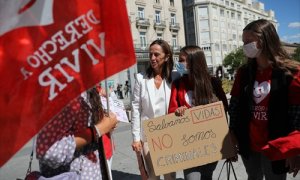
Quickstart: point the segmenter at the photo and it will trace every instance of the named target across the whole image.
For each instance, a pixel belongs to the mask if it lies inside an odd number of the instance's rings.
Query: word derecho
[[[93,25],[101,24],[101,21],[94,16],[93,10],[89,10],[86,14],[83,14],[65,25],[64,29],[57,32],[49,39],[42,43],[42,45],[31,55],[27,56],[27,63],[30,67],[27,68],[23,67],[20,69],[25,81],[32,76],[34,69],[42,67],[40,66],[46,66],[50,62],[54,60],[53,57],[56,54],[62,52],[71,45],[78,42],[78,40],[83,38],[87,36],[87,34],[93,30]],[[101,31],[98,35],[100,44],[95,43],[94,39],[89,39],[85,42],[81,44],[79,48],[74,49],[72,52],[71,57],[63,57],[52,67],[46,68],[43,72],[38,75],[38,82],[40,86],[45,87],[49,87],[49,94],[48,99],[52,101],[57,96],[59,92],[66,88],[68,84],[74,80],[74,77],[69,74],[65,69],[67,67],[72,69],[76,73],[80,73],[80,54],[85,53],[89,58],[84,60],[88,61],[93,65],[99,64],[100,60],[96,58],[97,54],[104,58],[105,54],[105,33]],[[59,80],[53,74],[59,74],[65,77],[65,81]]]
[[[199,106],[186,110],[185,115],[181,117],[175,116],[175,113],[145,121],[143,123],[144,131],[146,135],[149,146],[152,161],[155,173],[157,175],[163,174],[196,166],[213,162],[225,158],[233,156],[234,154],[229,138],[227,138],[228,130],[226,119],[222,102],[217,102],[203,106]]]

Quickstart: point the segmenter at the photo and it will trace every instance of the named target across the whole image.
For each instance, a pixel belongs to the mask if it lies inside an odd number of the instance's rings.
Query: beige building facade
[[[183,6],[186,36],[187,45],[198,45],[204,50],[206,57],[207,63],[212,74],[215,74],[215,70],[222,65],[223,60],[227,54],[243,45],[242,38],[242,29],[249,23],[258,19],[266,19],[271,21],[277,29],[278,24],[275,18],[275,12],[271,10],[267,11],[264,8],[264,4],[258,1],[248,0],[183,0]]]
[[[121,72],[109,78],[109,84],[113,84],[115,90],[118,84],[122,84],[124,88],[124,84],[128,79],[132,92],[134,81],[134,74],[145,71],[149,64],[149,46],[154,40],[158,39],[162,39],[168,42],[171,46],[173,50],[174,55],[173,57],[175,61],[178,61],[179,51],[181,47],[185,46],[185,38],[183,16],[183,11],[182,4],[181,0],[126,0],[126,6],[132,35],[133,43],[135,51],[137,63],[128,69]]]
[[[181,0],[127,0],[126,3],[131,29],[135,51],[137,59],[137,67],[136,71],[139,72],[143,71],[147,68],[149,60],[149,54],[148,52],[149,46],[154,40],[158,39],[162,39],[168,42],[172,47],[174,54],[175,61],[177,60],[179,51],[181,47],[185,45],[185,39],[183,18],[182,5]]]

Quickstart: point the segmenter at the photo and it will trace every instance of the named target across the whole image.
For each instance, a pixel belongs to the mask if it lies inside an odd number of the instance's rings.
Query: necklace
[[[156,87],[159,88],[162,82],[162,79],[160,75],[156,75],[154,78],[154,82]]]

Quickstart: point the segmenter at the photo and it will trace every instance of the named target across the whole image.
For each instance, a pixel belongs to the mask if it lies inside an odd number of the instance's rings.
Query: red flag
[[[87,89],[109,76],[129,67],[135,63],[135,58],[126,8],[124,0],[116,0],[112,1],[102,0],[44,0],[12,1],[0,0],[0,112],[1,129],[0,134],[0,167],[29,140],[56,114],[71,100]]]

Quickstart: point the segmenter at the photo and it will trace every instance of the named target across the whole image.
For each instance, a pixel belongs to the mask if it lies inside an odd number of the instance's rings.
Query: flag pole
[[[110,92],[108,88],[108,86],[107,79],[105,79],[104,85],[105,83],[105,88],[107,103],[107,113],[111,112],[110,111],[110,106],[109,102]],[[104,66],[105,70],[106,73],[106,66]]]
[[[105,87],[107,108],[107,112],[109,116],[110,108],[110,102],[109,104],[110,100],[109,98],[110,96],[110,91],[108,87],[107,78],[104,81]],[[105,158],[105,163],[107,171],[108,180],[112,180],[112,173],[110,167],[106,158],[106,155],[105,150],[103,145],[104,156]],[[114,146],[113,133],[111,132],[109,132],[110,137],[111,141],[111,142],[112,156],[114,152]],[[107,76],[106,77],[107,72],[106,61],[104,61],[104,72],[106,78]]]

